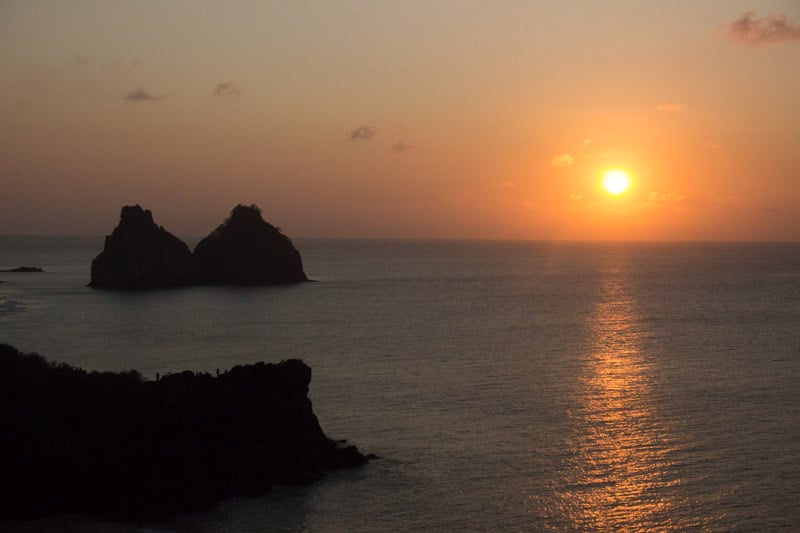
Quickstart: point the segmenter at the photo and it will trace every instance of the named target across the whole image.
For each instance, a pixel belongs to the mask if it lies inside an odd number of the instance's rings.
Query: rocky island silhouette
[[[277,228],[263,219],[259,208],[254,205],[246,206],[240,204],[233,209],[229,218],[199,242],[192,253],[185,243],[154,222],[152,213],[138,205],[122,207],[119,225],[106,237],[103,251],[92,261],[90,287],[116,289],[147,289],[216,284],[243,285],[286,284],[308,281],[303,269],[301,256],[289,238]]]
[[[11,273],[39,273],[44,272],[42,268],[37,267],[23,266],[10,269],[0,269],[0,272]]]
[[[329,469],[362,465],[369,459],[354,447],[330,440],[322,431],[308,396],[311,369],[299,360],[236,366],[215,376],[203,373],[181,372],[152,381],[143,379],[139,372],[90,372],[64,364],[55,364],[36,354],[25,354],[8,345],[0,344],[0,473],[0,522],[69,513],[85,513],[118,520],[167,519],[177,512],[208,507],[221,498],[259,494],[275,483],[303,483],[316,479]]]

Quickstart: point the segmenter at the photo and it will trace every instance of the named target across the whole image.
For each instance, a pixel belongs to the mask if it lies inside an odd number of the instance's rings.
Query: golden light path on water
[[[668,429],[660,423],[652,387],[652,362],[640,352],[643,330],[637,314],[637,302],[626,282],[624,269],[609,269],[602,280],[598,300],[595,306],[590,331],[593,340],[576,391],[578,408],[572,413],[574,431],[568,443],[570,454],[563,472],[563,489],[556,504],[570,529],[585,531],[653,531],[676,530],[697,525],[682,521],[677,486],[682,482],[673,459],[673,449]]]

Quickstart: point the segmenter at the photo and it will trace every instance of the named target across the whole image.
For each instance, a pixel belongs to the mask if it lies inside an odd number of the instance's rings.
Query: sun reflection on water
[[[662,530],[680,527],[677,522],[673,487],[681,482],[672,459],[670,436],[657,420],[650,378],[653,365],[639,352],[643,333],[639,325],[635,300],[625,284],[624,272],[609,272],[603,282],[591,325],[592,344],[576,393],[578,406],[572,414],[574,431],[570,441],[569,459],[562,473],[564,484],[556,505],[570,528],[583,531]]]

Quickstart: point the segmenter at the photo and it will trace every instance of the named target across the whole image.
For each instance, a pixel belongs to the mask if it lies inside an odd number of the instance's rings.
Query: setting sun
[[[617,169],[610,169],[604,175],[602,181],[603,188],[609,193],[613,195],[618,195],[623,193],[630,188],[631,183],[631,179],[629,175],[625,170]]]

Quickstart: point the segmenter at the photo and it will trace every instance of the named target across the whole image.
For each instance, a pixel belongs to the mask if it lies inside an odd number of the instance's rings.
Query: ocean
[[[688,531],[800,530],[800,243],[621,243],[295,240],[308,275],[317,282],[284,287],[203,287],[133,293],[87,289],[91,259],[102,249],[103,237],[0,237],[0,269],[35,265],[46,270],[39,274],[0,273],[0,341],[90,370],[137,369],[146,377],[184,370],[212,372],[239,364],[300,357],[313,368],[310,397],[325,433],[382,457],[359,469],[333,472],[311,486],[278,487],[260,497],[224,501],[211,510],[179,516],[173,524],[118,524],[119,529],[155,531]]]

